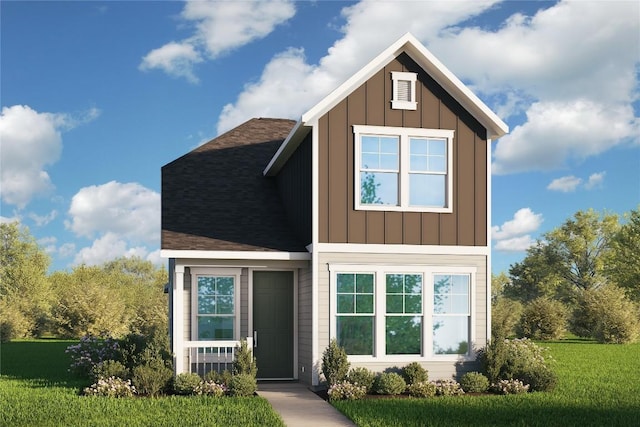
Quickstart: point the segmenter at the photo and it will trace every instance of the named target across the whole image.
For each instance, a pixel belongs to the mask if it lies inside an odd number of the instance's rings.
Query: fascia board
[[[311,254],[307,252],[287,252],[265,251],[219,251],[197,250],[178,250],[162,249],[160,256],[163,258],[179,258],[202,259],[235,260],[269,260],[298,261],[311,259]]]
[[[275,153],[263,171],[263,176],[272,176],[276,174],[295,150],[309,130],[304,128],[301,121],[299,120]]]

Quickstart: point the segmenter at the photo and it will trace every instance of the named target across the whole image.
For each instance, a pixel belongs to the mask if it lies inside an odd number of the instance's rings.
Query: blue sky
[[[529,244],[579,210],[591,208],[623,214],[640,204],[640,4],[636,2],[398,2],[376,1],[348,2],[110,2],[25,2],[1,1],[0,220],[24,223],[52,258],[52,270],[67,269],[82,263],[95,264],[124,255],[137,255],[160,264],[160,167],[250,117],[297,117],[406,32],[410,31],[510,125],[511,133],[493,144],[493,265],[495,273],[522,259]]]

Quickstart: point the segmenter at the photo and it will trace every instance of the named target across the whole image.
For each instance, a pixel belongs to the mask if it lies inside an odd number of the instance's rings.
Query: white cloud
[[[567,176],[555,179],[546,187],[546,188],[553,191],[568,192],[572,192],[576,190],[578,186],[582,183],[582,179],[574,176]]]
[[[76,247],[75,243],[65,243],[59,247],[57,251],[58,255],[62,258],[68,258],[72,256],[76,251]]]
[[[175,77],[183,77],[195,84],[198,80],[193,70],[194,65],[204,61],[206,57],[213,59],[227,52],[247,44],[255,40],[263,38],[272,32],[276,26],[290,19],[295,13],[294,2],[286,0],[272,0],[268,1],[241,1],[237,2],[203,1],[187,1],[181,15],[182,20],[195,26],[194,35],[180,42],[173,41],[148,53],[141,62],[139,69],[145,71],[158,68]]]
[[[5,223],[9,223],[16,222],[21,223],[22,221],[22,217],[19,212],[15,211],[14,211],[12,217],[10,217],[0,216],[0,224]]]
[[[543,221],[542,214],[536,214],[529,208],[522,208],[515,213],[513,219],[506,221],[500,226],[493,226],[491,230],[492,232],[492,239],[496,240],[494,248],[500,251],[525,251],[534,241],[530,234],[538,229]]]
[[[97,235],[109,233],[136,242],[159,243],[160,217],[160,194],[136,183],[121,183],[112,181],[102,185],[85,187],[73,196],[69,212],[71,219],[64,224],[77,235],[92,238]]]
[[[148,251],[145,247],[128,247],[128,243],[124,240],[119,238],[115,233],[108,232],[101,237],[93,242],[92,246],[83,248],[77,252],[73,264],[98,265],[119,257],[131,257],[135,256],[143,258],[147,255]]]
[[[48,224],[52,221],[57,217],[58,213],[56,210],[53,210],[47,214],[43,215],[38,215],[34,213],[30,213],[29,212],[28,217],[35,222],[36,226],[40,227]]]
[[[535,240],[532,239],[530,235],[525,235],[497,241],[494,247],[497,251],[506,252],[521,252],[525,251],[535,243]]]
[[[590,175],[586,183],[585,182],[585,187],[587,190],[591,190],[597,188],[601,188],[603,184],[606,173],[606,172],[602,171],[604,172],[595,173]]]

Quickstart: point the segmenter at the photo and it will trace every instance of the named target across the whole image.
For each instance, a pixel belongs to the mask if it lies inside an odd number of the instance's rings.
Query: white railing
[[[189,372],[196,373],[202,376],[210,371],[214,371],[221,372],[225,370],[231,371],[236,356],[237,350],[240,345],[240,341],[230,340],[228,341],[185,341],[184,345],[187,355],[186,365]],[[253,349],[253,337],[247,337],[246,339],[249,349]]]

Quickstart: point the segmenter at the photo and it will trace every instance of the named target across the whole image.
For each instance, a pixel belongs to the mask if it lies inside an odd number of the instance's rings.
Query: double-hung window
[[[374,343],[374,318],[375,314],[374,283],[375,274],[367,273],[339,273],[336,277],[336,324],[338,343],[345,348],[348,354],[361,355],[372,355]]]
[[[355,208],[359,210],[384,210],[434,212],[452,212],[452,194],[453,184],[452,161],[453,130],[387,127],[354,125],[355,156]]]
[[[204,269],[192,269],[192,322],[193,340],[238,340],[239,330],[238,302],[239,294],[239,283],[240,271],[236,269],[220,269],[216,270]]]
[[[433,280],[433,354],[466,354],[470,348],[468,340],[469,332],[470,306],[470,275],[458,274],[435,274]]]
[[[386,354],[422,354],[422,274],[411,274],[393,273],[386,275],[386,309],[385,332]]]

